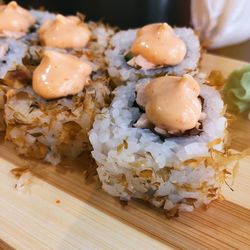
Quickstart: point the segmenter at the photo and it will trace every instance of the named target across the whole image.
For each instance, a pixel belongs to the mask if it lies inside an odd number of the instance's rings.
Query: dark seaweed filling
[[[36,31],[39,25],[38,24],[37,22],[36,24],[30,27],[29,29],[29,33],[37,32]]]
[[[7,62],[5,59],[4,60],[0,60],[0,61],[2,64],[6,64]],[[6,54],[4,55],[6,55],[11,52],[11,48],[8,48]]]
[[[125,54],[124,57],[125,61],[127,62],[131,60],[134,56],[131,52],[129,52]]]

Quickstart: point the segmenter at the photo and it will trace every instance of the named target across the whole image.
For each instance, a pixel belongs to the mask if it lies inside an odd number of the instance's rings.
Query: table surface
[[[223,48],[218,49],[209,51],[211,53],[217,55],[223,56],[234,59],[250,62],[250,40],[249,40],[242,43],[235,45],[230,46]]]

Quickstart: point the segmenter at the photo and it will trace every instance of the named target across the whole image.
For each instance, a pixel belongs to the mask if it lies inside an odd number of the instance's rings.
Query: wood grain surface
[[[15,167],[27,166],[31,163],[24,159],[20,159],[9,144],[0,143],[0,238],[9,245],[17,249],[165,249],[169,248],[186,249],[250,249],[250,158],[242,159],[238,177],[233,187],[233,192],[225,185],[224,190],[225,200],[215,202],[206,210],[199,210],[192,213],[181,213],[179,218],[167,220],[162,212],[140,201],[133,201],[123,208],[117,199],[111,197],[102,191],[98,182],[90,179],[85,180],[84,170],[89,169],[91,163],[87,154],[73,164],[65,162],[63,166],[53,167],[36,162],[35,172],[28,190],[19,191],[14,187],[17,181],[9,171]],[[230,128],[230,133],[233,138],[232,145],[234,149],[241,150],[250,146],[250,122],[240,117]],[[202,70],[208,72],[215,68],[221,70],[225,76],[234,69],[243,66],[243,62],[232,60],[210,55],[204,55],[202,63]]]

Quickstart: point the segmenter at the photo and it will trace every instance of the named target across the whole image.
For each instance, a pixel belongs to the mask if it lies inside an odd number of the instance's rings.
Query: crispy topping
[[[216,70],[212,70],[214,71],[211,71],[208,77],[207,85],[212,86],[214,86],[218,88],[222,87],[225,83],[226,80],[225,79],[221,71]]]

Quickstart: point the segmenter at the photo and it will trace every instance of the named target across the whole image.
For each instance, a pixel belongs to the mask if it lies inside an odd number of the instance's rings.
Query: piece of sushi
[[[45,100],[35,94],[30,86],[16,90],[12,89],[7,92],[7,100],[4,111],[5,112],[6,132],[5,139],[15,144],[18,154],[28,157],[42,160],[57,165],[64,157],[71,158],[75,158],[80,155],[83,151],[90,151],[90,144],[88,138],[88,133],[92,126],[96,114],[109,103],[109,99],[110,91],[107,84],[107,80],[103,79],[99,79],[94,81],[80,93],[76,95],[55,100]]]
[[[125,81],[133,81],[137,79],[148,77],[153,77],[167,74],[176,75],[180,76],[186,73],[195,74],[199,63],[201,46],[199,40],[197,36],[191,28],[174,28],[175,34],[185,42],[187,52],[182,62],[174,66],[166,66],[153,69],[140,69],[132,67],[127,64],[126,58],[126,54],[129,50],[132,44],[136,37],[138,29],[132,29],[125,31],[120,31],[115,34],[111,39],[109,48],[105,53],[108,66],[108,71],[110,76],[113,80],[116,85],[118,85]]]
[[[152,128],[138,128],[138,121],[144,111],[136,103],[136,90],[138,83],[130,82],[125,86],[120,86],[114,92],[114,98],[109,108],[103,109],[101,113],[97,115],[92,129],[89,134],[90,140],[93,147],[92,155],[96,161],[98,166],[97,171],[104,190],[112,196],[120,197],[125,202],[135,197],[149,202],[155,206],[164,208],[168,216],[176,216],[179,211],[192,211],[196,208],[204,205],[208,205],[211,201],[220,197],[221,186],[229,172],[225,163],[230,161],[224,146],[227,121],[224,115],[224,104],[217,90],[204,84],[200,85],[201,90],[199,98],[203,100],[202,108],[204,115],[198,133],[187,132],[180,135],[171,135],[164,136]],[[149,79],[140,80],[141,84],[149,83]]]

